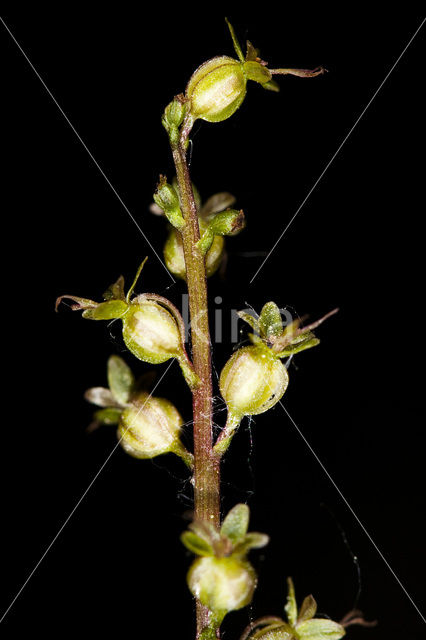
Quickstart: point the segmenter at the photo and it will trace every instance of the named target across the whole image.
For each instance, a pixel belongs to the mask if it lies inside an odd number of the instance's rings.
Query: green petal
[[[117,403],[109,389],[101,387],[95,387],[89,389],[85,392],[84,397],[87,401],[95,405],[102,407],[112,407],[117,405]]]
[[[339,624],[331,620],[318,618],[314,619],[308,620],[297,626],[297,631],[300,636],[301,640],[340,640],[345,634],[345,629]]]
[[[124,277],[120,276],[115,283],[114,283],[104,292],[103,297],[105,301],[116,299],[120,299],[124,300],[125,297],[124,292]]]
[[[181,540],[187,549],[199,556],[213,556],[214,554],[213,549],[209,543],[194,533],[190,531],[185,531],[181,536]]]
[[[276,81],[272,80],[269,81],[261,85],[264,89],[274,92],[278,92],[280,91],[280,87],[278,83]]]
[[[83,317],[87,319],[98,320],[107,320],[119,318],[124,315],[128,308],[128,305],[123,300],[110,300],[99,304],[94,308],[90,308],[83,311]]]
[[[269,542],[269,536],[265,534],[254,532],[249,532],[240,543],[236,545],[234,549],[234,553],[238,555],[245,555],[252,549],[265,547]]]
[[[226,17],[225,19],[226,23],[230,32],[234,47],[234,49],[238,57],[241,62],[244,62],[244,57],[242,52],[241,47],[237,38],[233,27],[230,23]]]
[[[279,358],[287,357],[316,346],[321,342],[318,338],[313,337],[304,340],[296,344],[291,344],[281,351],[275,354]]]
[[[57,311],[60,304],[65,300],[71,300],[75,303],[71,305],[71,309],[75,311],[91,309],[93,309],[97,307],[99,303],[92,300],[76,296],[66,294],[56,298],[55,309]]]
[[[108,375],[108,381],[109,387],[116,401],[123,405],[128,402],[135,383],[135,379],[131,370],[121,357],[113,355],[109,358],[107,367]]]
[[[250,640],[295,640],[296,636],[294,630],[291,626],[283,622],[279,623],[276,623],[269,625],[265,628],[258,631],[252,636],[250,636]]]
[[[254,47],[252,43],[248,40],[247,39],[246,46],[247,44],[246,61],[256,61],[256,60],[259,56],[259,50]]]
[[[236,313],[238,314],[238,316],[245,322],[249,324],[255,332],[259,332],[259,322],[257,318],[250,314],[244,311],[240,311]]]
[[[292,579],[289,577],[287,581],[288,585],[288,591],[287,602],[285,606],[285,610],[289,623],[294,626],[296,624],[297,616],[297,605],[295,595],[294,585]]]
[[[272,75],[268,68],[256,61],[248,61],[244,63],[243,69],[248,79],[259,83],[263,85],[271,81],[272,79]]]
[[[314,617],[316,613],[317,609],[317,604],[315,600],[312,595],[308,595],[304,600],[301,606],[298,617],[297,623],[298,625]]]
[[[123,411],[121,408],[117,408],[109,407],[95,412],[94,417],[96,421],[102,424],[107,425],[115,425],[119,423],[121,415]]]
[[[243,541],[246,535],[248,527],[250,514],[248,506],[241,503],[232,508],[224,519],[221,529],[221,534],[229,538],[234,545],[235,545]]]
[[[259,319],[259,324],[261,335],[267,338],[280,336],[283,331],[283,325],[280,311],[277,305],[273,302],[268,302],[262,308]]]
[[[209,522],[194,520],[189,526],[192,532],[212,546],[220,541],[220,536],[213,524]]]
[[[129,302],[141,273],[145,264],[149,257],[145,257],[141,264],[139,266],[134,279],[130,288],[127,293],[126,298],[125,297],[126,302]]]

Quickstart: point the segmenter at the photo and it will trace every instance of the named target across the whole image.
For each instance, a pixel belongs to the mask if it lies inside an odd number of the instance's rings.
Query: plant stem
[[[212,416],[212,379],[206,274],[204,256],[196,244],[200,237],[198,218],[186,156],[185,143],[189,131],[183,128],[179,143],[172,146],[173,155],[179,188],[182,212],[186,224],[182,232],[182,236],[186,268],[191,328],[192,352],[194,369],[200,380],[199,384],[193,391],[194,459],[194,489],[195,519],[211,523],[218,529],[220,524],[220,461],[213,451]],[[197,601],[197,639],[203,629],[208,626],[208,610]]]

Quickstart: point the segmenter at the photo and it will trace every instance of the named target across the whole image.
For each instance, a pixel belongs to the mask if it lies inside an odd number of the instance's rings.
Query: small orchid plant
[[[245,99],[249,80],[270,91],[278,92],[277,75],[292,75],[307,78],[324,74],[324,69],[270,69],[250,42],[244,55],[231,25],[227,21],[237,57],[219,56],[205,62],[192,75],[183,94],[177,95],[164,110],[162,121],[170,142],[176,176],[170,183],[160,175],[151,211],[166,218],[170,226],[164,249],[165,264],[173,275],[185,281],[188,289],[191,326],[191,353],[186,352],[185,325],[180,312],[171,301],[156,293],[133,294],[146,259],[142,263],[129,290],[125,292],[122,276],[105,291],[101,302],[69,295],[59,297],[57,303],[70,298],[72,310],[82,310],[84,318],[95,320],[121,320],[124,342],[129,352],[140,361],[156,365],[175,358],[179,364],[193,402],[193,451],[188,451],[180,439],[185,420],[169,400],[153,396],[150,390],[152,379],[148,373],[137,380],[122,358],[112,355],[107,366],[108,388],[94,387],[86,391],[86,399],[97,407],[91,429],[103,424],[116,425],[119,442],[127,453],[141,460],[171,453],[180,457],[191,475],[194,492],[194,519],[181,538],[183,543],[196,557],[188,570],[187,582],[196,604],[196,640],[220,639],[220,627],[226,615],[251,603],[257,583],[256,573],[248,558],[248,553],[269,543],[267,534],[248,532],[249,510],[246,504],[236,504],[223,519],[220,510],[221,489],[220,472],[221,462],[244,417],[264,413],[281,400],[289,381],[286,360],[302,351],[316,346],[319,342],[313,331],[335,310],[317,322],[304,326],[299,319],[285,325],[276,302],[266,302],[257,318],[242,312],[240,317],[251,326],[250,344],[236,350],[225,365],[220,376],[220,389],[229,416],[217,438],[213,430],[213,388],[206,280],[218,270],[224,258],[225,237],[239,233],[246,225],[243,210],[233,209],[235,197],[228,193],[218,193],[203,204],[191,181],[187,159],[189,136],[195,121],[220,122],[232,116]],[[288,579],[289,595],[285,609],[287,618],[265,617],[253,622],[242,634],[241,640],[340,640],[350,619],[339,623],[316,616],[316,603],[312,596],[308,596],[297,611],[292,579]]]

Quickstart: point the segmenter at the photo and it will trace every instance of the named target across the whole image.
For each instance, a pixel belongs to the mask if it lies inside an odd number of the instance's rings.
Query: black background
[[[261,5],[248,9],[180,6],[171,13],[166,6],[144,7],[142,15],[132,4],[93,8],[71,4],[4,12],[6,23],[159,254],[165,235],[164,222],[147,212],[158,173],[173,173],[166,137],[159,120],[163,108],[203,60],[233,51],[223,18],[228,14],[242,40],[249,36],[271,66],[327,67],[329,74],[315,79],[281,78],[281,94],[270,94],[252,83],[240,112],[222,124],[197,124],[193,133],[192,177],[205,198],[221,189],[234,192],[249,221],[245,232],[230,241],[227,277],[210,279],[210,298],[223,297],[224,341],[215,347],[214,362],[218,372],[231,352],[229,311],[271,300],[314,318],[338,305],[342,311],[320,329],[321,347],[296,357],[284,404],[409,593],[421,608],[424,567],[424,410],[422,302],[424,295],[424,103],[422,88],[424,31],[420,31],[251,286],[250,279],[274,243],[421,23],[422,14],[403,6],[383,11],[368,4],[337,10],[330,7]],[[118,324],[90,323],[64,309],[54,314],[54,298],[63,292],[95,298],[121,273],[131,279],[142,256],[150,255],[139,290],[157,291],[180,305],[184,286],[171,281],[14,42],[3,27],[3,151],[6,161],[3,206],[3,365],[4,369],[2,459],[2,611],[8,606],[116,444],[113,429],[85,434],[92,410],[81,397],[86,387],[104,384],[107,355],[123,351]],[[178,541],[192,500],[184,465],[169,457],[143,463],[116,450],[1,624],[7,638],[30,632],[58,638],[66,629],[84,637],[117,629],[123,636],[192,638],[192,602],[183,577],[191,559]],[[359,558],[362,588],[359,603],[367,618],[380,620],[375,630],[350,628],[348,638],[422,638],[424,623],[284,412],[278,407],[242,428],[224,465],[224,509],[247,500],[252,510],[252,528],[270,533],[270,546],[252,556],[261,578],[253,606],[228,617],[223,638],[237,638],[250,619],[266,614],[281,615],[287,575],[293,575],[299,599],[312,591],[322,612],[338,620],[353,606],[359,583],[351,553]],[[190,398],[175,363],[156,393],[170,397],[190,420]],[[126,359],[139,373],[150,369],[130,356]]]

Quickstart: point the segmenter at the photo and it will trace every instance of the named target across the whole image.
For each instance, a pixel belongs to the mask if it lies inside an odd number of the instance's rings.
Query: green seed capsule
[[[177,325],[173,317],[166,309],[156,302],[143,299],[143,295],[135,298],[131,303],[127,312],[123,318],[123,338],[128,349],[142,361],[157,364],[164,362],[171,358],[179,356],[182,350],[180,333]]]
[[[240,62],[228,56],[220,56],[207,61],[196,70],[189,81],[186,90],[186,96],[190,101],[190,107],[189,114],[193,120],[200,119],[210,122],[219,122],[228,118],[236,111],[243,101],[246,94],[246,87],[247,79]]]
[[[134,402],[122,412],[118,432],[121,444],[127,453],[137,458],[151,458],[166,453],[179,451],[182,447],[179,436],[183,420],[179,413],[172,403],[165,399],[152,397],[142,392]]]
[[[265,412],[280,400],[288,386],[288,374],[286,369],[279,359],[274,356],[270,350],[262,345],[251,345],[238,350],[233,355],[222,370],[220,378],[220,387],[221,393],[227,404],[229,412],[240,418],[245,415],[255,415]]]
[[[247,605],[251,602],[256,585],[256,573],[248,561],[231,557],[199,557],[193,564],[188,573],[188,585],[193,595],[212,612],[220,616],[230,611],[237,610]]]

